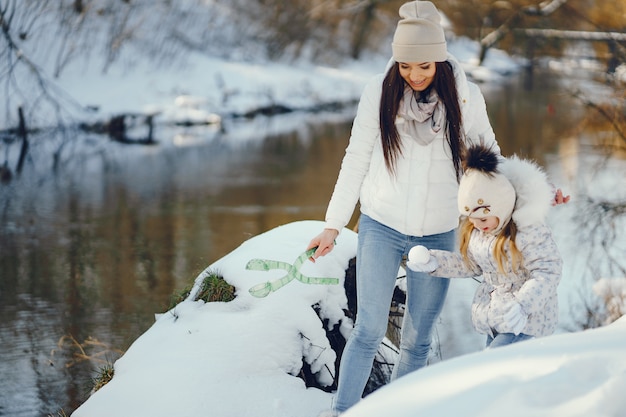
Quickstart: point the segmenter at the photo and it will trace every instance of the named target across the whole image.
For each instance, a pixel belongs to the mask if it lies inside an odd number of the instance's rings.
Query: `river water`
[[[55,174],[45,172],[35,181],[19,180],[4,186],[1,203],[0,264],[0,416],[33,416],[69,414],[87,398],[94,370],[115,359],[154,322],[154,314],[167,310],[173,294],[188,286],[201,271],[251,237],[286,223],[307,219],[322,220],[348,139],[354,108],[339,114],[291,115],[229,123],[222,132],[211,128],[172,132],[159,130],[163,144],[151,147],[121,145],[93,146],[88,153],[65,161]],[[560,160],[560,145],[583,109],[553,77],[539,77],[533,90],[525,90],[522,78],[517,76],[500,86],[483,86],[492,123],[504,153],[531,156],[548,165]]]

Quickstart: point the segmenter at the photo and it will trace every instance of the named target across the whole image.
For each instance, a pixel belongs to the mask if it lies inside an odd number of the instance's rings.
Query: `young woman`
[[[464,219],[460,228],[460,253],[433,250],[411,249],[407,266],[411,269],[446,277],[482,277],[482,282],[477,289],[472,306],[472,320],[476,331],[487,335],[487,347],[496,347],[532,338],[552,334],[556,328],[558,317],[557,287],[561,278],[562,262],[557,246],[545,221],[553,195],[552,188],[543,172],[535,164],[514,157],[501,162],[496,154],[485,148],[480,146],[470,148],[464,163],[466,171],[460,182],[458,197],[458,209]]]
[[[373,78],[364,89],[353,125],[350,139],[327,211],[325,229],[310,241],[307,249],[318,247],[311,260],[330,253],[334,246],[334,240],[349,221],[358,201],[361,213],[358,226],[357,281],[358,315],[341,359],[336,397],[328,416],[338,415],[359,401],[370,374],[375,354],[386,332],[391,299],[401,263],[411,247],[420,244],[432,249],[453,250],[458,217],[456,209],[458,182],[462,174],[461,156],[469,143],[480,142],[500,153],[486,110],[485,101],[477,85],[468,81],[459,63],[448,52],[439,13],[433,4],[427,1],[412,1],[401,6],[392,45],[393,58],[386,73]],[[427,362],[433,326],[441,311],[450,281],[409,270],[407,274],[407,300],[401,336],[400,353],[392,375],[392,380],[424,366]]]
[[[402,6],[392,46],[393,59],[386,73],[371,80],[364,89],[353,125],[351,137],[327,211],[325,230],[312,239],[307,249],[318,246],[312,260],[333,250],[334,240],[349,221],[358,200],[360,205],[357,259],[357,293],[359,308],[357,319],[341,359],[337,391],[330,416],[338,415],[359,401],[370,374],[375,354],[386,332],[390,304],[400,265],[410,248],[419,244],[438,249],[452,250],[457,225],[456,200],[458,181],[462,173],[461,156],[470,137],[499,150],[486,110],[484,99],[478,87],[468,81],[458,62],[448,52],[439,13],[430,1],[413,1]],[[391,378],[395,378],[426,365],[433,326],[440,313],[448,288],[449,281],[413,271],[407,271],[407,303],[401,338],[400,355]]]

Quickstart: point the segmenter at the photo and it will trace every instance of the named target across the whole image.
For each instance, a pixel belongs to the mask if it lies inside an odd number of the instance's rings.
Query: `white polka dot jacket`
[[[499,323],[494,323],[494,317],[501,317],[511,305],[511,301],[517,301],[529,317],[522,333],[538,337],[551,334],[555,331],[558,320],[558,306],[557,289],[562,273],[562,259],[549,227],[544,223],[554,196],[554,188],[548,183],[545,173],[534,163],[514,157],[504,160],[501,169],[516,189],[516,204],[511,218],[518,228],[515,243],[523,258],[521,266],[514,270],[511,266],[508,244],[505,249],[509,261],[504,264],[504,273],[499,271],[493,252],[496,237],[475,229],[471,235],[468,248],[469,262],[465,262],[459,253],[435,250],[430,251],[437,259],[439,266],[431,275],[450,278],[481,277],[482,282],[476,290],[472,305],[472,322],[478,332],[493,336]]]

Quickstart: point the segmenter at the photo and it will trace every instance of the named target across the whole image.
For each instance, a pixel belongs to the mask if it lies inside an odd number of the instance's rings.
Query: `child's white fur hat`
[[[465,155],[464,164],[465,171],[460,181],[458,193],[458,209],[461,215],[473,218],[482,218],[495,215],[499,220],[499,224],[494,233],[500,231],[510,220],[516,203],[516,193],[514,187],[504,174],[498,170],[499,156],[483,146],[471,146]]]

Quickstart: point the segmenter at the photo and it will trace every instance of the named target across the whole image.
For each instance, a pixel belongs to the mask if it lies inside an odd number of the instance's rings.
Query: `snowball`
[[[410,262],[421,264],[424,264],[428,262],[430,258],[430,254],[427,248],[423,246],[419,245],[413,247],[409,252],[408,258]]]

